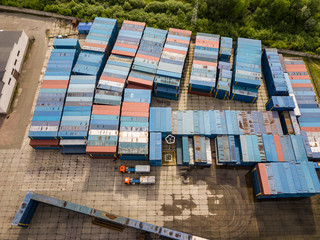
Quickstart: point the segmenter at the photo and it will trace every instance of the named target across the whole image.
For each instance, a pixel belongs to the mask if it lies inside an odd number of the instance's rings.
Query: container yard
[[[195,33],[182,29],[163,30],[147,27],[146,23],[124,20],[121,26],[116,19],[96,17],[92,24],[81,23],[74,30],[77,35],[62,39],[49,39],[47,52],[33,106],[30,110],[30,119],[23,134],[25,139],[19,148],[0,149],[3,156],[1,175],[4,206],[0,207],[3,214],[0,227],[0,238],[17,239],[23,238],[44,239],[76,238],[81,239],[149,239],[174,239],[283,238],[320,238],[320,231],[316,226],[320,218],[319,193],[320,132],[318,103],[311,79],[303,59],[283,56],[276,49],[263,47],[259,39],[233,38],[213,34]],[[54,35],[64,34],[59,26],[51,24]]]

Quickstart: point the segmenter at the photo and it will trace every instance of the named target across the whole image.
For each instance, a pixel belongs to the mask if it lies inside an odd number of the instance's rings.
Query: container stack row
[[[216,86],[217,68],[218,56],[220,37],[219,35],[201,33],[197,33],[195,45],[194,55],[192,65],[190,76],[188,91],[189,93],[194,94],[206,96],[212,96]]]
[[[182,77],[184,69],[185,62],[187,55],[189,47],[190,40],[192,32],[190,31],[170,28],[168,34],[164,48],[161,56],[156,75],[154,82],[154,94],[156,97],[160,97],[177,100],[179,96],[180,88],[180,84]]]
[[[151,90],[137,89],[130,89],[126,88],[124,92],[124,99],[122,105],[121,111],[120,128],[119,137],[118,152],[120,160],[148,160],[149,134],[149,111],[151,100]]]
[[[177,165],[180,166],[192,166],[196,165],[201,166],[211,166],[212,164],[212,155],[210,139],[207,137],[195,135],[192,137],[184,136],[176,138],[176,145],[177,153],[176,151]]]
[[[87,147],[86,148],[86,153],[92,158],[104,158],[115,159],[117,156],[118,134],[119,125],[120,117],[120,106],[97,105],[93,105],[92,109]]]
[[[83,47],[84,50],[96,52],[106,53],[106,55],[109,55],[112,49],[116,39],[118,32],[118,26],[117,21],[116,19],[112,19],[97,17],[95,17],[94,21],[90,29],[89,33],[86,37]]]
[[[294,112],[292,111],[284,111],[280,113],[280,119],[284,135],[300,135],[300,127],[298,123],[297,119]]]
[[[150,107],[150,113],[149,128],[149,132],[160,132],[162,137],[163,138],[172,133],[172,108],[168,107]]]
[[[153,89],[153,85],[154,79],[163,49],[164,45],[167,35],[167,31],[159,29],[151,28],[147,27],[145,30],[136,56],[128,80],[128,88]]]
[[[258,90],[261,84],[261,41],[257,40],[242,38],[238,38],[235,50],[233,66],[233,78],[232,93],[229,99],[251,103],[255,103],[258,97]]]
[[[124,20],[116,42],[113,48],[112,53],[113,54],[125,56],[130,57],[135,57],[137,51],[145,28],[146,23]]]
[[[172,133],[179,136],[188,135],[186,136],[201,135],[213,138],[219,135],[242,135],[246,134],[249,135],[266,134],[283,135],[281,124],[278,112],[272,111],[250,111],[216,110],[203,111],[201,110],[195,111],[189,110],[187,111],[174,111],[172,114]]]
[[[161,166],[162,164],[162,139],[161,132],[152,132],[150,130],[149,154],[149,165],[152,166]],[[150,111],[150,115],[151,117],[151,113]]]
[[[295,104],[292,96],[271,96],[269,100],[266,104],[266,110],[269,111],[290,111],[295,109]]]
[[[273,48],[266,48],[268,49],[264,49],[262,56],[262,68],[266,84],[267,90],[269,94],[269,97],[276,96],[287,96],[289,92],[288,91],[288,87],[285,78],[283,69],[280,60],[277,49]]]
[[[51,52],[41,88],[37,101],[34,113],[29,131],[30,145],[37,149],[60,149],[59,142],[58,133],[66,95],[72,68],[74,66],[79,50],[79,44],[77,40],[75,41],[64,40],[63,43],[68,49],[62,49],[60,39],[55,39],[54,43],[57,47],[59,45],[58,49],[53,49]],[[73,47],[69,47],[72,45],[73,43]],[[70,48],[76,48],[74,49],[69,49]]]
[[[85,154],[86,145],[87,141],[89,127],[91,112],[93,101],[93,97],[95,89],[96,80],[96,76],[88,76],[84,75],[80,76],[73,75],[70,79],[70,83],[68,88],[67,95],[60,126],[58,136],[65,141],[60,142],[61,147],[62,145],[61,154]]]
[[[293,162],[289,163],[284,162],[282,163],[258,163],[252,171],[252,174],[256,198],[260,199],[273,198],[303,197],[309,197],[320,193],[320,186],[316,171],[315,166],[313,162],[307,162],[297,163]]]
[[[216,154],[217,164],[224,165],[252,166],[261,162],[307,162],[308,160],[302,137],[299,135],[268,135],[264,134],[262,135],[231,135],[219,136],[215,139],[216,143]]]
[[[232,76],[231,65],[230,60],[232,52],[233,40],[232,38],[225,37],[221,37],[220,43],[219,58],[217,74],[217,78],[216,89],[214,95],[215,98],[223,99],[224,100],[229,99],[231,87],[232,80]]]
[[[288,59],[284,58],[286,69],[297,104],[299,108],[300,116],[298,117],[298,121],[302,131],[302,136],[305,138],[306,148],[307,149],[309,158],[313,160],[319,160],[320,158],[320,109],[318,105],[316,94],[314,89],[309,75],[305,64],[303,60],[292,59]]]
[[[122,97],[126,82],[128,76],[132,65],[133,59],[132,57],[123,56],[111,54],[105,66],[101,76],[98,82],[94,100],[94,104],[115,105],[120,106],[122,102]]]

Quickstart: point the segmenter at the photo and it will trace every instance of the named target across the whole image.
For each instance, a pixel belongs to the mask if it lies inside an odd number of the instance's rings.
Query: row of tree
[[[242,37],[261,39],[264,45],[280,48],[311,52],[320,54],[320,0],[198,0],[198,5],[197,20],[195,26],[191,26],[192,14],[195,0],[186,0],[182,1],[174,0],[164,0],[160,1],[144,0],[74,0],[70,1],[66,0],[0,0],[0,4],[5,5],[35,9],[91,20],[95,17],[99,16],[118,19],[120,23],[125,19],[146,22],[148,26],[158,28],[167,29],[171,27],[191,30],[195,33],[198,32],[214,33],[235,38]]]

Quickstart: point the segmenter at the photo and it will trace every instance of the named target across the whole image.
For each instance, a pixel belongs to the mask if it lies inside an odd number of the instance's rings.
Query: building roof
[[[15,43],[17,43],[19,39],[22,34],[22,31],[0,31],[0,79],[2,79],[5,69],[8,60],[13,47]]]

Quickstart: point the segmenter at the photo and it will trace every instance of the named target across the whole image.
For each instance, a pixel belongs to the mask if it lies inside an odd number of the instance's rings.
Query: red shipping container
[[[59,146],[59,140],[55,140],[39,139],[40,140],[36,139],[32,139],[31,141],[30,139],[29,145],[33,147],[41,146],[42,147],[47,147],[45,146],[51,147],[55,147]]]
[[[86,149],[86,153],[99,154],[116,154],[117,150],[117,147],[115,146],[87,146]]]
[[[191,91],[189,89],[188,93],[191,94],[197,95],[204,96],[212,97],[212,94],[208,93],[201,92],[197,92]]]

